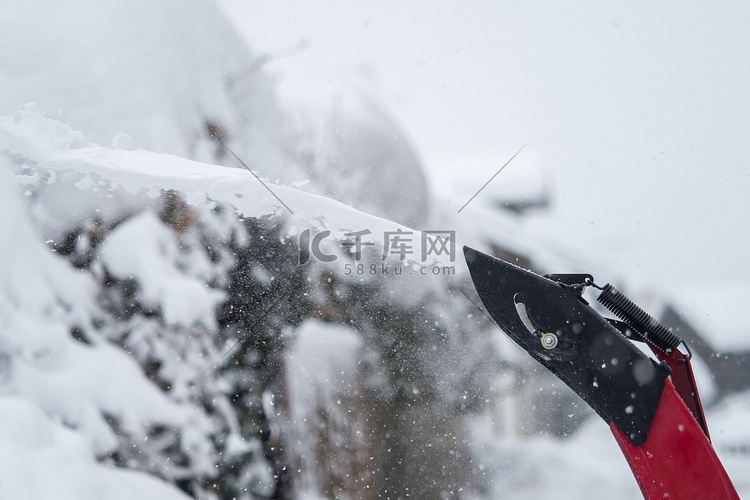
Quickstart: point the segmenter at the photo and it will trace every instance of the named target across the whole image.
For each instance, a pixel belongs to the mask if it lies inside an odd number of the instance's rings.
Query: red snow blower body
[[[647,500],[670,498],[683,500],[732,499],[739,498],[712,446],[703,410],[691,367],[689,349],[679,338],[610,285],[598,286],[589,274],[565,274],[541,276],[464,246],[465,257],[476,290],[489,315],[507,335],[578,394],[607,422]],[[582,296],[588,286],[602,291],[596,300],[618,317],[608,319],[596,312]],[[634,342],[645,342],[655,355],[648,357]]]

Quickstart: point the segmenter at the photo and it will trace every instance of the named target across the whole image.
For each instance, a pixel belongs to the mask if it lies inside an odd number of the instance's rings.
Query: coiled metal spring
[[[625,296],[610,283],[601,288],[601,293],[597,299],[601,304],[618,317],[634,331],[663,351],[670,353],[682,343],[681,339]]]

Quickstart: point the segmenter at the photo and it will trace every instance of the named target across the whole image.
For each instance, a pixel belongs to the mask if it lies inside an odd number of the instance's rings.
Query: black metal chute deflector
[[[638,349],[604,318],[592,309],[581,296],[580,289],[568,283],[559,283],[464,246],[464,253],[475,288],[489,314],[502,330],[533,357],[575,391],[607,422],[613,422],[634,445],[639,446],[645,443],[663,390],[666,373],[650,358]]]

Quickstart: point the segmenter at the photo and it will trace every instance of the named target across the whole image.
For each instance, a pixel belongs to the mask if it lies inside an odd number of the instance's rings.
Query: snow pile
[[[272,480],[258,441],[244,438],[228,400],[227,381],[212,376],[228,338],[213,344],[219,329],[215,309],[227,296],[220,288],[225,278],[212,260],[221,261],[227,246],[210,239],[237,229],[204,206],[202,232],[196,232],[195,215],[174,197],[145,189],[112,163],[134,192],[85,169],[63,168],[55,171],[38,166],[79,150],[69,148],[81,135],[28,109],[0,119],[0,148],[2,152],[4,217],[0,230],[3,236],[2,296],[0,314],[4,326],[0,343],[3,372],[2,394],[22,399],[59,422],[86,445],[86,460],[92,467],[96,460],[151,472],[173,482],[187,481],[183,488],[199,494],[206,480],[236,470],[245,492],[267,493]],[[96,474],[71,476],[64,485],[49,484],[52,491],[64,492],[68,484],[87,490]],[[41,465],[53,464],[61,442],[51,439],[43,445],[51,450]],[[21,202],[14,185],[19,184],[28,200]],[[204,251],[201,242],[215,247],[210,256]],[[79,271],[55,254],[67,256]],[[162,207],[160,221],[153,210]]]
[[[3,396],[0,400],[0,466],[3,472],[0,482],[0,497],[17,500],[27,499],[31,500],[46,499],[75,498],[80,500],[117,499],[125,498],[183,500],[189,498],[171,486],[150,476],[125,470],[103,467],[93,460],[89,446],[81,435],[52,420],[37,407],[25,400],[17,397]]]
[[[180,323],[187,327],[199,322],[209,326],[215,326],[214,308],[226,297],[222,292],[209,288],[184,274],[170,257],[179,254],[178,247],[179,243],[174,233],[151,212],[145,212],[125,222],[100,248],[102,262],[114,276],[123,279],[138,277],[141,286],[140,299],[147,303],[155,304],[160,302],[165,321],[170,324]]]
[[[43,162],[42,166],[59,175],[66,175],[66,181],[75,186],[84,200],[103,186],[107,189],[120,188],[132,195],[148,193],[153,197],[158,196],[159,190],[175,190],[185,194],[191,205],[204,205],[210,200],[228,204],[246,216],[257,216],[276,213],[287,214],[294,227],[307,227],[312,223],[314,229],[330,229],[335,237],[344,239],[346,232],[366,227],[373,233],[363,236],[363,242],[373,242],[389,231],[411,231],[407,227],[356,210],[332,199],[300,191],[286,186],[272,185],[270,189],[289,207],[290,212],[268,191],[266,186],[244,170],[196,162],[175,156],[142,151],[134,151],[91,146],[69,148],[83,136],[56,121],[44,118],[33,107],[17,110],[12,116],[2,118],[2,146],[18,154]],[[421,238],[414,238],[414,255],[419,255]],[[79,210],[96,210],[101,208],[89,204]],[[73,199],[71,203],[83,205],[84,201]],[[54,145],[59,143],[65,146],[54,150]],[[144,202],[128,199],[129,204]],[[50,130],[52,137],[46,135],[44,130]],[[114,192],[112,196],[122,196],[122,193]],[[57,221],[53,219],[47,224],[52,225]]]
[[[0,336],[0,357],[3,383],[0,387],[0,403],[2,470],[0,484],[3,498],[119,498],[123,494],[144,498],[185,498],[182,494],[152,478],[137,474],[105,469],[95,463],[94,457],[104,454],[118,442],[102,414],[118,416],[127,428],[153,420],[181,424],[184,418],[181,412],[148,381],[132,358],[122,351],[95,339],[87,346],[70,335],[79,329],[89,329],[95,302],[95,283],[86,275],[73,269],[49,251],[36,233],[16,190],[14,175],[8,167],[6,156],[0,162],[2,180],[0,184],[3,217],[0,232],[3,241],[0,264],[0,316],[3,326]],[[7,143],[0,148],[7,152]]]

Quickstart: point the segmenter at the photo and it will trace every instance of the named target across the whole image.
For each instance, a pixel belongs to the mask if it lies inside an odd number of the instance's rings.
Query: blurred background
[[[672,286],[690,283],[743,282],[736,269],[750,253],[749,205],[750,175],[745,165],[750,155],[746,139],[750,126],[750,57],[747,12],[741,1],[715,5],[702,2],[648,4],[517,2],[385,2],[345,5],[335,2],[255,2],[223,0],[221,4],[240,33],[260,52],[280,56],[266,66],[278,79],[281,95],[304,102],[323,102],[341,88],[363,88],[378,98],[417,150],[432,183],[450,209],[457,210],[522,146],[529,144],[476,202],[503,202],[503,193],[518,197],[518,179],[527,180],[528,197],[545,195],[549,209],[530,213],[525,224],[529,229],[603,256],[609,265],[631,277]]]

